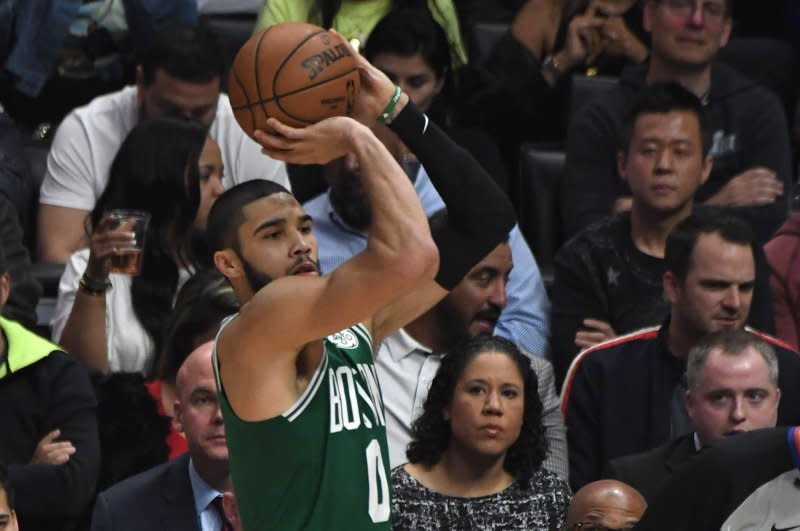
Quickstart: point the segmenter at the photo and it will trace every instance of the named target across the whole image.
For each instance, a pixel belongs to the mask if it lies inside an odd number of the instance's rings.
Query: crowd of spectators
[[[562,152],[564,161],[553,197],[558,222],[549,229],[559,250],[545,271],[519,221],[437,304],[374,346],[375,374],[382,391],[377,418],[385,419],[393,489],[392,526],[396,529],[630,529],[659,529],[692,510],[692,478],[698,478],[714,506],[701,514],[708,529],[747,520],[747,506],[769,514],[763,529],[791,522],[782,491],[798,476],[800,435],[775,426],[800,426],[800,217],[798,193],[800,9],[790,0],[757,9],[743,0],[294,0],[85,2],[30,0],[0,10],[0,136],[0,415],[0,530],[240,529],[212,355],[220,325],[241,306],[205,240],[210,210],[223,191],[247,181],[269,181],[292,191],[313,222],[321,274],[329,273],[366,249],[374,216],[353,154],[319,165],[296,165],[273,159],[237,125],[225,90],[226,58],[211,19],[246,21],[250,32],[291,20],[335,28],[492,177],[518,216],[531,214],[532,198],[521,196],[520,151],[542,149]],[[373,132],[409,178],[435,235],[454,191],[437,189],[437,178],[461,162],[416,152],[386,127]],[[137,275],[116,272],[111,259],[136,242],[130,226],[107,217],[116,208],[150,214]],[[742,466],[732,460],[752,450],[725,440],[751,436],[771,443],[774,457]],[[587,101],[575,101],[576,85],[599,87]],[[271,281],[243,264],[251,286]],[[725,462],[725,483],[706,481]],[[752,50],[767,51],[756,67]]]

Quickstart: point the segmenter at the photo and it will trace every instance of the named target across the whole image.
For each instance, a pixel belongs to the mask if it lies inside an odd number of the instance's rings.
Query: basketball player
[[[227,277],[242,304],[240,312],[225,322],[216,342],[215,366],[229,449],[231,474],[244,530],[253,531],[268,529],[390,529],[390,488],[383,405],[373,364],[373,345],[439,301],[473,265],[505,238],[514,223],[510,202],[471,156],[454,144],[403,95],[395,102],[393,85],[385,75],[358,57],[362,87],[355,107],[361,122],[377,127],[376,116],[388,114],[391,128],[423,163],[448,208],[446,222],[431,231],[409,178],[370,129],[352,118],[334,117],[303,129],[293,129],[270,118],[270,131],[255,134],[267,155],[294,163],[325,163],[342,156],[357,169],[373,213],[366,250],[324,277],[319,270],[311,220],[288,191],[269,181],[249,181],[220,195],[210,214],[207,232],[216,267]]]

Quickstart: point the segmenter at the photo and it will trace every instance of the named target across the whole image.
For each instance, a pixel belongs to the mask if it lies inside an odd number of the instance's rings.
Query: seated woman
[[[537,380],[528,360],[512,343],[502,338],[483,335],[472,338],[444,358],[431,386],[422,414],[413,426],[414,438],[406,451],[410,462],[392,471],[393,491],[392,520],[394,529],[499,529],[560,530],[571,495],[568,484],[556,475],[540,467],[546,451],[541,416],[542,407],[537,393]]]
[[[452,50],[445,31],[431,16],[427,9],[394,9],[377,23],[365,45],[363,54],[371,63],[381,70],[408,95],[411,100],[439,125],[444,128],[454,141],[469,151],[496,181],[502,189],[508,191],[508,180],[505,167],[499,149],[485,131],[476,127],[464,128],[456,126],[460,123],[451,104],[455,99],[458,89],[453,74]]]
[[[59,285],[59,294],[52,324],[54,339],[93,370],[104,372],[140,372],[149,376],[178,287],[197,269],[200,261],[195,252],[194,238],[204,231],[209,209],[222,190],[222,165],[219,147],[208,136],[201,124],[171,119],[152,119],[140,122],[124,141],[112,164],[109,182],[86,221],[91,228],[90,247],[74,253],[67,264]],[[109,272],[110,260],[117,247],[134,239],[125,224],[113,229],[106,221],[106,214],[113,209],[133,209],[147,211],[151,217],[145,238],[140,275],[134,276]]]

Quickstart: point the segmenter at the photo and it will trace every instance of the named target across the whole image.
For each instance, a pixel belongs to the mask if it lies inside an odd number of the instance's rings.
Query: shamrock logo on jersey
[[[357,336],[349,330],[344,330],[328,336],[328,340],[335,344],[338,348],[355,349],[360,344]]]

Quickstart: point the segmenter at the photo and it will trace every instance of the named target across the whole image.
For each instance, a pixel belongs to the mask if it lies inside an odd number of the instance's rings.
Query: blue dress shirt
[[[509,242],[512,252],[513,266],[506,289],[507,303],[495,328],[495,333],[512,341],[523,350],[544,358],[549,358],[549,302],[537,264],[519,228],[516,224],[509,234]],[[331,271],[353,256],[366,249],[367,236],[347,226],[333,211],[327,192],[305,203],[304,208],[314,221],[314,233],[318,242],[320,267],[323,273]],[[421,166],[413,183],[423,208],[428,216],[446,206],[424,170]]]
[[[190,458],[189,467],[189,473],[195,504],[195,509],[199,525],[198,529],[202,531],[220,531],[222,525],[222,521],[219,514],[216,509],[212,504],[213,500],[222,494],[211,486],[199,476]]]

